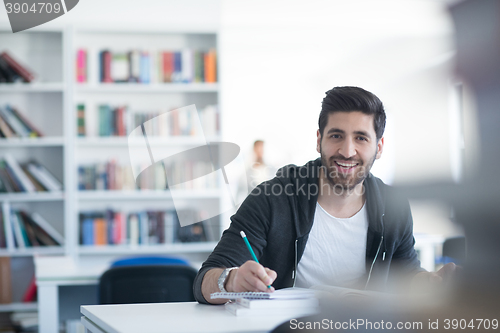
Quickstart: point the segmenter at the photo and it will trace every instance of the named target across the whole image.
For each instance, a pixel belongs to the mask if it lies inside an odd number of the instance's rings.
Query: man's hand
[[[261,291],[273,292],[275,288],[267,288],[268,285],[271,285],[277,276],[276,272],[264,267],[256,262],[249,260],[237,269],[231,270],[226,280],[225,289],[230,292]],[[205,275],[202,282],[202,294],[206,301],[213,304],[222,304],[228,301],[225,299],[211,299],[210,297],[211,293],[219,292],[218,279],[224,269],[222,268],[211,268]]]
[[[266,268],[253,260],[249,260],[237,269],[230,272],[226,286],[226,290],[230,292],[244,292],[248,291],[257,292],[274,292],[274,287],[267,288],[267,286],[271,285],[277,276],[276,272],[268,268]]]
[[[439,287],[443,287],[448,284],[459,268],[460,267],[452,263],[448,263],[436,272],[420,272],[414,276],[411,282],[411,290],[415,292],[429,292],[434,290]]]

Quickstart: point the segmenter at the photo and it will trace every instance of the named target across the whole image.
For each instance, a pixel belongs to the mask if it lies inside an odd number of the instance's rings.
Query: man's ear
[[[321,153],[320,145],[321,143],[321,136],[319,128],[317,131],[317,152],[320,153]]]
[[[381,156],[383,151],[384,141],[384,137],[383,137],[378,141],[377,146],[377,150],[376,159],[379,159]]]

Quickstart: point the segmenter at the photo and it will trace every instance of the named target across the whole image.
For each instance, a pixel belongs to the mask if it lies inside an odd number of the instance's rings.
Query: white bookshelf
[[[16,193],[0,194],[0,202],[8,202],[12,203],[19,202],[44,202],[57,201],[61,201],[65,199],[65,193],[61,191],[57,191],[53,192],[28,193]]]
[[[35,93],[40,92],[38,93],[51,92],[64,92],[65,88],[64,83],[51,83],[36,82],[32,83],[23,83],[1,84],[0,87],[0,92],[5,93],[26,93],[30,92]]]
[[[208,105],[219,105],[220,83],[99,83],[97,78],[98,72],[97,53],[103,49],[122,51],[141,49],[153,52],[160,50],[179,50],[183,48],[217,49],[218,34],[216,30],[154,31],[140,30],[136,31],[116,30],[84,30],[71,28],[47,29],[43,26],[14,34],[7,28],[0,27],[1,51],[5,49],[39,75],[34,83],[0,84],[0,107],[8,103],[15,106],[33,122],[46,136],[39,138],[0,139],[0,150],[11,153],[17,161],[24,162],[32,158],[42,163],[63,183],[64,190],[60,192],[16,193],[0,193],[0,207],[27,209],[31,212],[39,212],[58,231],[65,236],[65,245],[56,247],[16,248],[12,244],[6,249],[0,249],[0,256],[9,256],[13,260],[41,255],[65,255],[77,258],[83,256],[95,257],[103,255],[115,257],[138,255],[176,255],[188,257],[193,254],[197,259],[211,252],[215,246],[216,242],[180,243],[131,246],[126,245],[84,246],[80,244],[79,213],[83,211],[112,209],[127,212],[134,210],[162,210],[173,209],[172,194],[188,206],[192,202],[204,202],[208,205],[221,205],[224,198],[221,188],[200,189],[195,191],[179,190],[174,192],[147,190],[109,191],[78,191],[78,165],[103,162],[113,157],[122,164],[130,163],[128,147],[140,147],[140,142],[128,141],[128,137],[77,137],[76,105],[85,102],[87,112],[95,112],[95,107],[101,103],[113,105],[126,105],[135,110],[171,109],[195,104],[199,110]],[[222,141],[218,135],[202,139],[185,136],[177,136],[166,139],[151,137],[149,142],[152,147],[175,151],[185,150],[216,141]],[[87,83],[76,83],[75,66],[76,50],[83,47],[88,49],[88,71],[89,79]],[[23,305],[15,298],[12,304],[2,305],[0,311],[14,311],[20,307],[36,307],[36,303]],[[28,286],[13,281],[13,288],[23,290]],[[222,222],[218,222],[216,233],[220,237]]]
[[[63,147],[65,143],[64,137],[52,137],[30,138],[11,138],[7,139],[3,138],[0,139],[0,147],[10,148],[17,147],[21,148],[22,147]]]
[[[129,82],[111,83],[99,83],[99,67],[98,55],[101,50],[124,53],[133,50],[148,51],[155,69],[159,51],[178,51],[185,48],[207,50],[213,48],[217,49],[217,31],[162,31],[106,29],[83,29],[74,31],[72,45],[73,53],[82,48],[87,51],[87,82],[83,83],[74,82],[73,97],[73,112],[76,113],[76,106],[79,102],[85,105],[86,122],[97,120],[97,109],[99,105],[104,104],[119,106],[126,105],[130,111],[165,111],[194,104],[199,111],[208,105],[219,105],[219,83],[163,83],[155,79],[154,68],[151,74],[151,83],[133,83]],[[201,189],[193,191],[130,190],[82,190],[75,193],[76,204],[74,220],[78,222],[78,214],[92,209],[103,210],[108,208],[116,211],[133,212],[141,208],[148,210],[162,210],[173,209],[172,196],[185,202],[188,208],[190,202],[207,200],[212,205],[221,205],[222,195],[220,189]],[[129,149],[140,149],[144,143],[140,141],[129,141],[127,137],[100,137],[95,134],[84,137],[75,137],[75,172],[78,165],[103,163],[112,159],[122,166],[130,164]],[[101,254],[129,254],[140,253],[185,254],[197,252],[210,252],[213,248],[213,244],[173,243],[131,248],[121,245],[95,246],[77,246],[78,255]],[[173,136],[165,138],[148,137],[149,143],[152,149],[160,149],[170,152],[176,152],[207,144],[207,142],[220,141],[220,137],[214,136],[203,138],[184,136]],[[219,225],[217,235],[221,232]]]
[[[67,139],[69,134],[65,128],[65,122],[69,120],[66,113],[69,96],[69,87],[65,76],[68,64],[64,51],[67,47],[67,32],[63,29],[36,29],[13,34],[8,27],[0,27],[1,51],[6,51],[37,74],[35,82],[29,83],[0,83],[0,108],[8,104],[14,106],[30,120],[45,136],[38,138],[22,138],[0,139],[0,157],[7,153],[21,164],[32,159],[41,163],[63,183],[64,190],[56,192],[14,193],[1,193],[0,198],[4,223],[11,223],[9,209],[22,209],[29,213],[39,213],[59,232],[64,235],[70,196],[66,186],[69,168],[67,156],[68,150]],[[7,238],[7,248],[0,249],[0,256],[10,257],[11,267],[13,303],[0,305],[0,312],[37,310],[37,303],[22,303],[21,298],[28,286],[34,270],[32,257],[39,255],[60,255],[66,252],[66,246],[44,246],[21,248],[12,243],[13,238]]]
[[[171,191],[149,190],[140,190],[108,191],[99,190],[91,191],[81,191],[78,196],[80,201],[100,201],[107,200],[111,201],[128,200],[146,200],[144,201],[153,200],[171,200],[174,194],[176,198],[189,199],[208,199],[213,198],[217,199],[221,197],[221,191],[218,189],[202,189],[198,190],[175,190]]]

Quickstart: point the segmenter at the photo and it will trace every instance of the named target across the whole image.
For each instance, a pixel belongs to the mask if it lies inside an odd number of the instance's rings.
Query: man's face
[[[352,190],[367,177],[373,164],[376,159],[380,158],[383,149],[384,139],[382,138],[377,141],[374,126],[374,116],[365,114],[359,111],[351,112],[337,112],[329,114],[328,122],[322,136],[318,129],[317,136],[317,151],[321,154],[322,164],[325,168],[326,178],[330,184],[336,188],[340,187],[344,190]]]

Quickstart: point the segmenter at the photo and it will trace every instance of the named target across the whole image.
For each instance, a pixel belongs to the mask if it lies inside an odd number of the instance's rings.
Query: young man
[[[326,93],[319,118],[319,128],[317,132],[317,149],[321,157],[302,166],[289,165],[279,170],[274,178],[257,186],[245,200],[235,215],[231,217],[231,225],[224,233],[218,245],[202,266],[195,280],[194,291],[196,299],[201,303],[223,304],[224,300],[210,300],[210,293],[222,291],[270,291],[290,286],[307,287],[314,285],[330,285],[377,290],[409,287],[410,283],[423,283],[441,280],[453,267],[448,266],[437,273],[429,273],[421,268],[414,247],[412,219],[408,201],[397,196],[389,186],[369,173],[375,160],[381,157],[384,144],[385,113],[382,102],[372,93],[357,87],[336,87]],[[259,260],[260,264],[253,260],[240,235],[240,231],[244,231]]]

